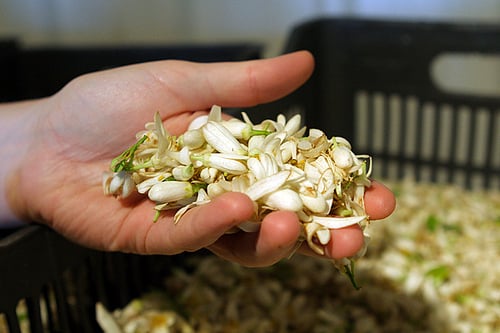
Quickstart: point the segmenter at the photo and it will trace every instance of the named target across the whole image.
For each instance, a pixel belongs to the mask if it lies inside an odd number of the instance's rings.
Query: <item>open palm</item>
[[[154,215],[154,202],[137,197],[120,200],[102,195],[101,173],[108,169],[110,160],[119,154],[134,141],[134,135],[159,111],[167,130],[174,135],[184,132],[191,120],[205,112],[214,104],[230,107],[243,107],[271,101],[286,95],[306,81],[313,70],[313,59],[306,51],[275,58],[249,62],[202,64],[178,61],[163,61],[134,65],[87,75],[77,78],[55,95],[37,102],[39,110],[27,124],[32,141],[23,162],[10,183],[12,201],[15,212],[31,219],[47,224],[76,242],[96,248],[140,253],[173,254],[207,247],[222,257],[251,266],[270,265],[291,252],[300,233],[300,224],[295,214],[288,212],[277,212],[267,215],[259,233],[225,235],[226,231],[251,217],[254,208],[249,198],[240,193],[228,193],[216,198],[209,204],[190,210],[178,224],[173,224],[170,212],[164,213],[157,223],[152,223]],[[356,227],[336,231],[335,244],[327,252],[332,258],[353,255],[362,243],[362,232]],[[367,194],[367,209],[373,218],[384,217],[394,209],[393,195],[384,187],[377,183]]]

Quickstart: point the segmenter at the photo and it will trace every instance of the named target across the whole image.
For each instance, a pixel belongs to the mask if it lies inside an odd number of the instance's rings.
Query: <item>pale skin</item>
[[[296,214],[280,210],[266,216],[258,233],[225,234],[229,229],[251,217],[254,205],[243,193],[228,193],[215,198],[211,203],[194,208],[184,215],[178,224],[173,224],[173,212],[166,212],[153,224],[154,203],[137,195],[123,200],[102,194],[101,173],[109,168],[110,160],[133,143],[135,134],[159,112],[169,133],[176,135],[184,132],[192,119],[207,112],[213,104],[229,107],[246,107],[272,101],[288,94],[304,83],[313,71],[314,61],[310,53],[304,51],[269,59],[244,62],[204,64],[178,61],[162,61],[129,66],[86,75],[75,79],[55,95],[37,100],[0,105],[0,153],[4,160],[0,168],[0,222],[15,219],[43,223],[78,243],[98,249],[149,254],[173,254],[207,248],[219,256],[246,266],[268,266],[290,255],[295,249],[301,228]],[[325,258],[339,258],[354,255],[362,245],[363,237],[359,227],[353,226],[332,231],[332,240],[325,248]],[[392,191],[375,181],[365,194],[366,210],[372,220],[381,219],[389,215],[396,205]],[[305,245],[297,251],[312,254]]]

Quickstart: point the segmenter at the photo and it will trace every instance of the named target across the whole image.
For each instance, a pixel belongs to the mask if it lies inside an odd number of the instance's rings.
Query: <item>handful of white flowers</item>
[[[126,197],[136,188],[139,193],[148,195],[149,199],[156,203],[156,220],[162,210],[178,209],[174,219],[176,223],[185,212],[194,206],[206,204],[213,198],[227,191],[243,192],[255,202],[255,211],[253,219],[239,225],[239,229],[248,232],[258,231],[262,217],[273,210],[287,210],[296,212],[303,225],[303,236],[310,248],[319,254],[323,254],[322,246],[330,241],[330,230],[358,224],[364,229],[368,221],[364,206],[364,188],[370,185],[371,160],[369,156],[353,154],[349,141],[340,137],[327,138],[323,131],[311,128],[306,136],[306,128],[301,126],[301,117],[297,114],[287,121],[283,115],[279,115],[276,120],[265,120],[259,124],[253,124],[246,114],[242,113],[242,119],[223,120],[220,106],[213,106],[209,115],[195,119],[184,134],[178,137],[168,135],[158,113],[153,122],[145,125],[145,131],[137,132],[137,142],[111,162],[111,171],[104,174],[103,183],[105,194]],[[349,270],[352,258],[336,262]],[[366,249],[366,245],[356,256],[362,256]]]

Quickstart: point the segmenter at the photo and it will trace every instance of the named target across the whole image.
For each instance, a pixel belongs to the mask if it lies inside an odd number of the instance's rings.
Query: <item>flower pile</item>
[[[124,197],[136,190],[156,203],[156,220],[162,210],[178,209],[173,220],[177,223],[185,212],[195,206],[205,204],[224,192],[233,191],[245,193],[255,202],[255,212],[252,219],[239,225],[239,229],[248,232],[257,231],[264,216],[273,210],[295,211],[303,225],[303,238],[312,250],[323,255],[323,248],[330,240],[330,230],[358,224],[364,229],[368,221],[364,206],[364,188],[370,185],[369,179],[371,163],[369,156],[353,154],[349,141],[340,137],[328,138],[322,130],[302,128],[300,115],[295,115],[288,120],[281,114],[274,120],[266,120],[254,125],[246,114],[242,113],[242,120],[237,119],[223,120],[220,106],[213,106],[209,114],[195,119],[183,135],[176,137],[166,132],[159,114],[155,115],[154,122],[145,125],[145,130],[136,134],[137,142],[111,162],[111,171],[104,172],[103,185],[105,194]],[[336,263],[348,270],[354,257]],[[366,248],[366,240],[365,247],[355,257],[362,256]]]

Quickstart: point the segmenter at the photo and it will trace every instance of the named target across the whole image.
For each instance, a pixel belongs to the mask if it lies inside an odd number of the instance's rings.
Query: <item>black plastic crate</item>
[[[435,89],[427,75],[430,58],[446,50],[491,53],[500,53],[500,27],[468,25],[372,21],[344,19],[322,19],[300,25],[291,34],[286,50],[309,49],[316,57],[316,71],[306,85],[290,96],[275,103],[258,107],[261,117],[270,118],[273,114],[287,110],[298,110],[304,115],[307,125],[324,129],[327,133],[344,136],[352,141],[356,151],[372,154],[381,167],[374,170],[384,177],[390,176],[390,169],[395,166],[395,179],[407,176],[404,167],[410,164],[417,180],[421,178],[424,170],[430,170],[430,181],[438,180],[438,171],[444,168],[447,174],[446,181],[454,182],[456,173],[464,173],[465,185],[471,185],[475,176],[480,175],[480,186],[491,187],[487,180],[499,177],[499,169],[493,157],[499,155],[498,136],[500,99],[450,95]],[[99,332],[95,319],[95,302],[100,301],[110,309],[123,306],[134,297],[160,284],[171,268],[182,264],[182,256],[144,256],[116,253],[106,253],[83,248],[68,241],[45,227],[31,226],[20,230],[0,240],[0,310],[9,320],[12,332],[18,332],[18,317],[15,310],[20,300],[25,300],[32,332],[41,332],[44,324],[52,332]],[[482,165],[474,164],[472,159],[458,162],[454,160],[441,161],[432,152],[429,158],[418,151],[413,155],[403,150],[389,151],[392,128],[382,126],[382,147],[370,145],[380,138],[368,137],[368,144],[357,141],[359,126],[357,106],[361,92],[369,102],[374,92],[384,97],[395,95],[416,100],[417,119],[421,119],[423,104],[450,105],[452,110],[467,105],[471,118],[475,120],[474,111],[480,108],[486,109],[490,125],[486,129],[488,157]],[[470,147],[478,133],[472,120],[467,141]],[[48,304],[52,317],[41,318],[40,304]],[[392,116],[382,111],[382,125],[393,123]],[[437,131],[443,119],[436,110],[433,123]],[[424,125],[418,120],[413,124],[402,121],[404,133],[411,124],[417,128]],[[434,135],[431,146],[443,138]],[[422,145],[424,138],[420,136],[414,139]],[[458,129],[453,129],[450,135],[459,135]],[[457,120],[451,120],[452,128],[456,127]],[[108,63],[99,63],[98,67],[107,67]],[[100,69],[91,66],[84,70]],[[455,148],[452,144],[448,149],[452,152]],[[369,114],[372,109],[369,105],[366,109]],[[367,122],[374,120],[370,114]],[[406,141],[402,132],[401,141]],[[194,255],[204,255],[203,251]]]
[[[120,253],[103,252],[85,248],[67,240],[49,228],[37,225],[32,225],[14,232],[0,240],[0,316],[4,316],[0,323],[0,333],[2,321],[6,322],[11,333],[20,332],[21,327],[29,325],[29,332],[77,332],[91,333],[101,331],[96,321],[95,310],[96,302],[100,302],[109,309],[113,309],[125,306],[130,300],[156,288],[162,288],[163,279],[167,276],[172,268],[181,265],[183,255],[171,256],[162,256],[154,255],[148,256]],[[205,253],[201,250],[198,255]]]
[[[0,43],[0,67],[4,73],[9,74],[4,76],[2,81],[9,88],[5,91],[0,92],[0,101],[11,101],[43,97],[51,95],[59,90],[72,79],[82,74],[136,63],[168,59],[186,60],[201,62],[230,61],[247,60],[261,58],[262,45],[245,43],[165,46],[160,45],[138,46],[84,46],[64,47],[60,46],[48,47],[25,48],[13,41],[7,41],[3,44]]]
[[[289,110],[302,113],[308,126],[325,130],[326,134],[347,137],[352,144],[355,152],[371,154],[374,158],[374,176],[389,179],[413,178],[418,181],[425,181],[457,184],[469,188],[500,189],[500,96],[484,96],[462,93],[452,93],[441,90],[433,80],[431,68],[435,59],[442,54],[466,54],[500,56],[500,25],[417,22],[330,18],[322,18],[301,24],[293,30],[286,46],[286,51],[306,49],[312,52],[316,61],[316,68],[310,80],[294,94],[273,104],[260,108],[267,114]]]
[[[0,102],[9,101],[16,94],[15,79],[15,67],[17,56],[18,49],[18,45],[14,39],[7,39],[3,40],[0,40],[0,70],[2,74],[0,81]]]

